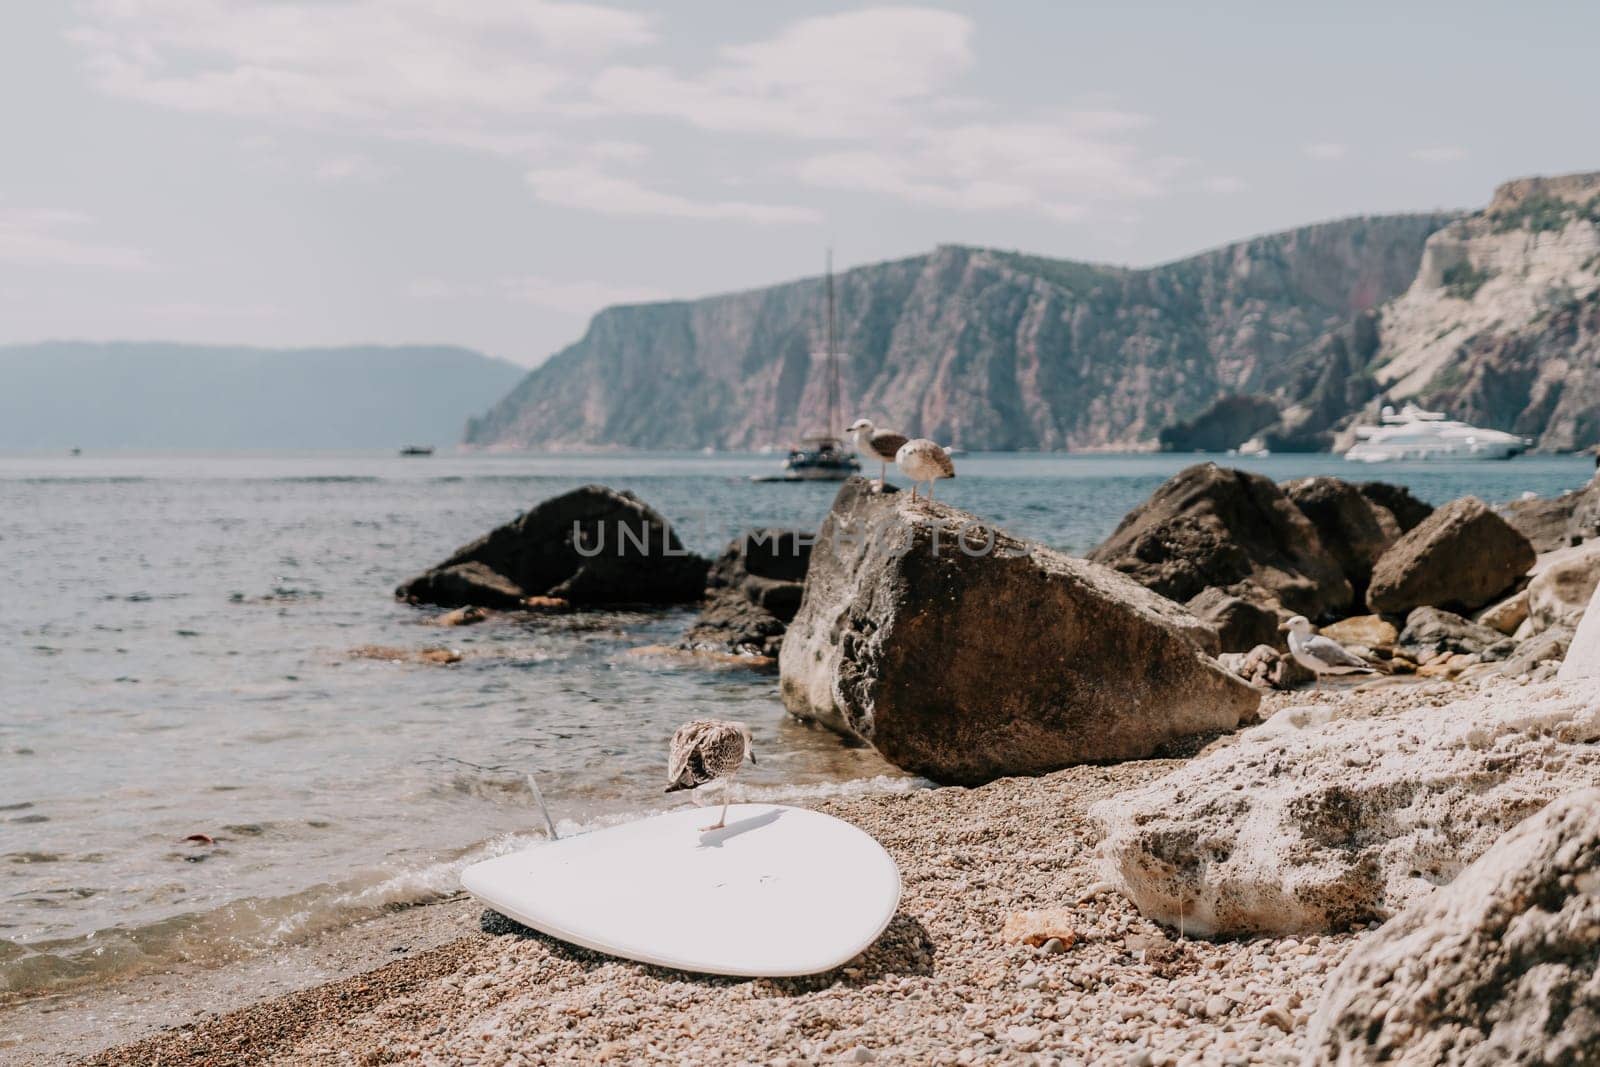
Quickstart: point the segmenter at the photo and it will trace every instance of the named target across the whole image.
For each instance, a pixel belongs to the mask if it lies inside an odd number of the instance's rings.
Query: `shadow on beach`
[[[760,981],[789,996],[813,992],[839,983],[862,986],[888,975],[932,975],[937,950],[930,935],[919,920],[901,911],[896,914],[874,944],[861,954],[840,967],[815,975],[781,978],[747,978],[686,972],[624,959],[572,945],[525,926],[489,908],[480,913],[480,930],[492,936],[510,936],[538,942],[552,955],[578,964],[588,972],[606,963],[626,963],[657,979],[720,986]]]

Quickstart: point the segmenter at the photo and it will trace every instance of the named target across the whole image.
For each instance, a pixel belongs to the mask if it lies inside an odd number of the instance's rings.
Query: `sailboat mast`
[[[829,438],[834,437],[836,422],[836,404],[838,392],[838,373],[836,353],[835,320],[835,298],[831,247],[826,252],[826,293],[827,315],[826,349],[827,361],[825,378],[827,385],[827,418],[826,433]]]

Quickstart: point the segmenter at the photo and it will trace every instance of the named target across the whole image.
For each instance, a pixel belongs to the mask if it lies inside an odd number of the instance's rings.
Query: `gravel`
[[[473,933],[385,966],[272,999],[103,1052],[86,1062],[97,1064],[555,1064],[559,1063],[768,1064],[888,1063],[897,1064],[1294,1064],[1302,1058],[1306,1022],[1321,988],[1359,934],[1211,941],[1188,940],[1145,920],[1101,879],[1095,853],[1099,832],[1085,812],[1094,801],[1161,776],[1178,762],[1154,759],[1105,767],[1077,767],[1038,779],[1007,779],[985,786],[832,800],[816,806],[862,827],[880,840],[901,866],[905,890],[899,913],[876,945],[843,969],[807,979],[747,980],[694,976],[622,961],[562,945],[485,911]],[[1264,703],[1263,716],[1291,702],[1344,702],[1358,715],[1446,696],[1433,684],[1411,690],[1274,695]],[[1027,928],[1025,911],[1071,921],[1073,936],[1029,945],[1015,931]]]

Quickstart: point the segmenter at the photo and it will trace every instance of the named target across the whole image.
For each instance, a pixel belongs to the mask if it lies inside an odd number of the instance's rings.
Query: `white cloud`
[[[572,85],[579,66],[600,56],[653,41],[653,17],[597,4],[522,0],[478,0],[466,5],[434,0],[325,0],[273,3],[226,0],[96,0],[86,8],[85,19],[71,34],[96,85],[111,94],[179,109],[318,124],[352,124],[379,132],[449,125],[467,115],[527,116],[547,109],[554,94]]]
[[[568,167],[535,169],[526,174],[526,180],[538,198],[552,204],[606,214],[629,216],[659,216],[706,220],[736,220],[764,224],[810,222],[821,218],[816,211],[803,207],[732,200],[704,201],[650,188],[630,178],[608,174],[592,166],[577,165]]]
[[[975,21],[963,13],[918,6],[877,6],[790,21],[760,39],[723,44],[699,70],[661,64],[655,17],[596,2],[396,0],[91,0],[73,37],[94,83],[110,94],[177,109],[212,112],[333,134],[409,140],[502,157],[520,166],[535,197],[553,205],[608,214],[767,224],[811,222],[821,217],[810,207],[668,191],[632,169],[648,154],[643,144],[616,136],[621,121],[664,123],[746,138],[754,153],[742,157],[740,144],[716,147],[718,170],[685,177],[695,190],[730,189],[755,177],[738,166],[742,158],[761,158],[762,175],[789,174],[809,185],[884,194],[950,210],[1028,213],[1056,219],[1080,219],[1093,204],[1160,196],[1183,161],[1148,156],[1137,140],[1148,119],[1100,103],[1063,114],[993,114],[990,105],[961,91],[961,80],[974,64]],[[357,152],[323,161],[314,171],[323,181],[350,181],[374,173]]]
[[[1219,175],[1206,178],[1202,183],[1202,187],[1208,192],[1224,195],[1231,195],[1247,191],[1250,187],[1244,180],[1235,176]]]
[[[7,208],[0,205],[0,262],[28,265],[46,265],[124,270],[141,270],[151,265],[148,255],[140,249],[102,243],[82,235],[94,220],[82,212],[68,210]]]
[[[1145,117],[1115,110],[1066,113],[1051,121],[1015,121],[965,124],[917,131],[891,146],[818,154],[802,162],[798,172],[803,181],[820,186],[876,192],[943,209],[970,211],[1024,210],[1066,222],[1082,219],[1096,202],[1137,200],[1161,195],[1170,176],[1183,165],[1179,160],[1145,157],[1127,135],[1146,124]]]
[[[1468,154],[1464,148],[1454,145],[1440,145],[1420,148],[1411,152],[1409,157],[1414,160],[1431,164],[1443,164],[1462,161],[1467,158]]]
[[[876,7],[795,21],[767,40],[722,47],[719,64],[698,75],[684,75],[655,66],[617,66],[601,72],[593,87],[593,107],[607,113],[669,117],[709,130],[751,132],[824,139],[861,136],[894,127],[910,118],[912,102],[935,99],[947,82],[971,66],[973,22],[965,16],[935,9],[911,7]]]
[[[1307,158],[1324,161],[1334,161],[1343,159],[1347,155],[1348,147],[1342,143],[1330,142],[1318,142],[1305,145],[1302,152]]]
[[[597,281],[558,281],[537,275],[503,279],[501,285],[506,296],[511,299],[579,316],[586,316],[602,308],[614,305],[652,302],[666,299],[665,292],[649,287],[619,286]]]

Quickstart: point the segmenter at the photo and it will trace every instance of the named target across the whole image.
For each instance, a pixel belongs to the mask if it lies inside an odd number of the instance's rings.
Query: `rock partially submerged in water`
[[[813,540],[811,533],[796,530],[756,529],[734,540],[713,564],[706,582],[706,604],[681,643],[685,650],[776,657],[786,629],[799,607]]]
[[[1157,782],[1099,803],[1093,811],[1107,829],[1103,849],[1108,874],[1146,916],[1203,936],[1324,932],[1384,918],[1450,881],[1509,829],[1557,797],[1600,780],[1600,680],[1523,686],[1508,684],[1440,707],[1424,706],[1373,717],[1329,720],[1333,707],[1286,708],[1227,747],[1191,762]]]
[[[1524,1064],[1600,1064],[1600,836],[1600,788],[1564,796],[1511,830],[1450,884],[1417,901],[1359,944],[1327,982],[1329,992],[1309,1024],[1307,1062],[1349,1065]]]
[[[1466,612],[1488,605],[1509,592],[1534,564],[1537,556],[1527,539],[1475,497],[1467,496],[1443,506],[1387,550],[1374,568],[1367,599],[1373,610],[1384,613],[1405,614],[1418,607],[1428,606]]]
[[[1233,728],[1254,714],[1260,695],[1209,659],[1216,635],[1185,609],[1109,569],[1012,537],[949,505],[872,492],[865,481],[854,478],[842,488],[813,548],[803,599],[779,655],[783,701],[793,714],[870,743],[894,764],[944,783],[976,784],[1006,775],[1039,774],[1075,763],[1147,757],[1178,737]]]
[[[630,493],[591,484],[541,502],[523,515],[460,549],[437,566],[398,587],[395,594],[403,600],[447,606],[475,605],[494,608],[519,608],[529,597],[558,598],[575,607],[627,604],[671,604],[697,601],[703,594],[708,562],[686,550],[666,519]]]
[[[1150,499],[1127,515],[1110,538],[1089,553],[1088,558],[1124,573],[1161,595],[1183,602],[1211,587],[1313,619],[1342,611],[1353,603],[1352,587],[1311,522],[1283,490],[1265,476],[1206,463],[1189,467],[1159,487]]]

